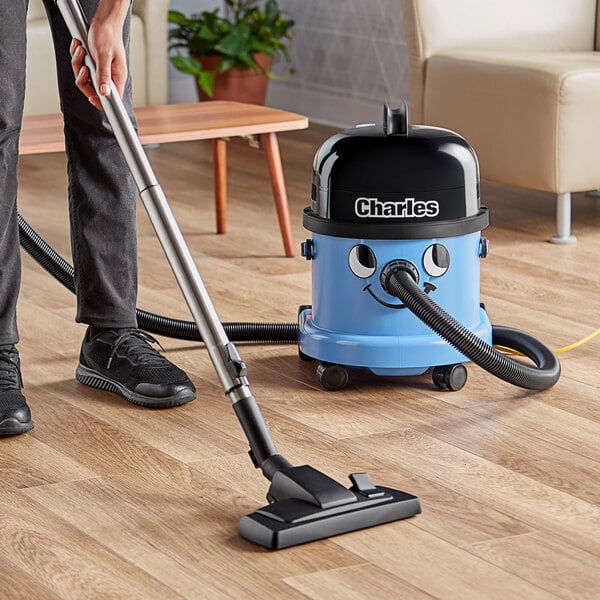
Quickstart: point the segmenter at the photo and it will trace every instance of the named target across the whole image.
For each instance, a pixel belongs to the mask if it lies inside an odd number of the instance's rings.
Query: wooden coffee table
[[[217,233],[226,233],[227,195],[227,138],[252,135],[257,137],[266,154],[276,208],[279,221],[285,254],[290,257],[295,255],[286,188],[277,136],[277,132],[304,129],[309,125],[307,117],[289,112],[263,106],[224,101],[205,102],[139,107],[135,109],[140,139],[143,144],[154,144],[211,139],[213,144]],[[64,152],[63,120],[61,114],[24,116],[20,141],[20,155]]]

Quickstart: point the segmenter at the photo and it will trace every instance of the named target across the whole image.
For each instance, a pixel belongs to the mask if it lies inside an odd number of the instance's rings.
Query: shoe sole
[[[79,364],[76,370],[76,380],[86,386],[118,394],[124,398],[129,402],[135,405],[153,408],[165,408],[179,406],[188,403],[196,398],[196,393],[185,391],[173,396],[161,398],[155,398],[139,394],[125,387],[118,382],[109,378],[94,370]]]
[[[0,436],[8,436],[21,434],[31,430],[34,426],[34,423],[31,419],[28,423],[24,423],[14,418],[7,418],[0,422]]]

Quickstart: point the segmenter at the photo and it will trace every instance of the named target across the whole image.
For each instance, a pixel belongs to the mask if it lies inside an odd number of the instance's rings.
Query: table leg
[[[286,256],[291,257],[295,256],[293,236],[291,225],[287,195],[278,141],[275,133],[267,133],[260,136],[262,145],[266,153],[275,203]]]
[[[213,140],[214,185],[215,193],[215,203],[216,213],[217,233],[222,234],[226,233],[227,227],[227,140],[220,138]]]

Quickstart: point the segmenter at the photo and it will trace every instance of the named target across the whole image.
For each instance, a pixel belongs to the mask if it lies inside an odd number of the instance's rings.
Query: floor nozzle
[[[369,475],[365,473],[351,474],[352,488],[347,488],[314,468],[305,465],[277,473],[274,477],[267,497],[271,503],[242,518],[238,528],[240,535],[250,541],[271,549],[280,549],[414,516],[421,512],[418,497],[393,489],[374,485]]]

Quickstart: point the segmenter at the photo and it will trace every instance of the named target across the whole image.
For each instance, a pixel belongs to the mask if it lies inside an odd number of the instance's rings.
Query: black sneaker
[[[88,386],[117,393],[133,404],[149,407],[171,407],[184,404],[196,399],[196,389],[184,371],[174,365],[147,343],[158,343],[151,335],[136,329],[102,330],[92,337],[89,327],[82,343],[79,364],[76,371],[76,377],[79,382]]]
[[[34,423],[31,419],[31,414],[25,398],[20,391],[23,386],[20,368],[19,352],[14,345],[0,345],[0,435],[17,435],[30,430],[34,427]]]

